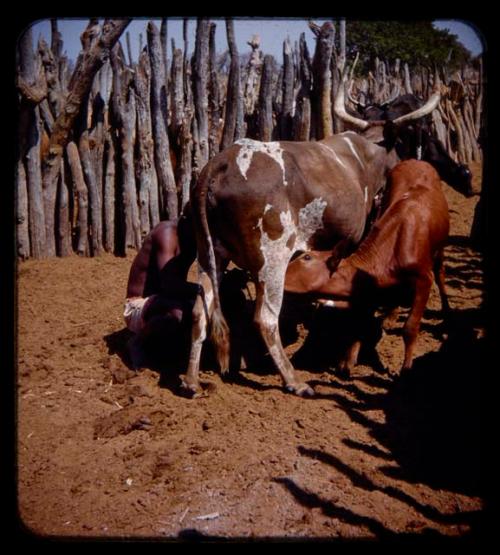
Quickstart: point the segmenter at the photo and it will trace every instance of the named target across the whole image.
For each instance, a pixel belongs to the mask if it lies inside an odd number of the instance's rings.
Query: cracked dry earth
[[[413,369],[403,376],[397,373],[403,357],[401,327],[407,310],[402,309],[394,327],[373,326],[377,349],[367,349],[350,380],[336,376],[335,362],[342,345],[342,324],[332,312],[287,304],[282,313],[283,339],[300,377],[315,387],[316,398],[304,399],[287,394],[264,352],[252,338],[248,301],[233,304],[249,352],[244,370],[221,377],[207,348],[201,374],[208,396],[193,400],[180,396],[178,374],[185,369],[183,341],[162,338],[150,366],[135,373],[127,367],[126,343],[129,335],[122,322],[122,305],[133,251],[124,259],[107,254],[93,259],[76,257],[23,262],[18,264],[17,448],[16,452],[19,519],[29,534],[61,538],[239,539],[264,538],[379,539],[409,537],[475,537],[480,533],[484,506],[480,461],[479,383],[484,359],[483,281],[481,255],[469,246],[468,236],[478,195],[468,200],[443,184],[453,222],[446,254],[447,285],[454,316],[444,336],[435,285],[424,317]]]

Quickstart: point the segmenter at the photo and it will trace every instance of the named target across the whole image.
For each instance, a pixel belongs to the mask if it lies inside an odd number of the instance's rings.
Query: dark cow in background
[[[312,395],[314,390],[297,379],[294,369],[283,349],[278,328],[278,319],[282,303],[285,274],[289,262],[296,250],[325,249],[344,254],[351,252],[364,236],[368,216],[372,209],[374,199],[385,184],[387,172],[399,161],[392,145],[384,137],[383,125],[363,122],[365,128],[364,137],[354,132],[347,132],[315,142],[265,142],[243,139],[211,159],[202,171],[191,195],[198,249],[198,260],[203,271],[207,273],[213,288],[205,307],[210,309],[193,314],[193,340],[188,370],[181,383],[188,393],[196,395],[200,392],[199,374],[200,342],[206,335],[202,330],[211,315],[211,337],[215,345],[222,373],[228,369],[229,351],[229,332],[220,306],[219,285],[222,272],[230,260],[249,273],[256,286],[256,303],[254,320],[288,390],[299,395]],[[434,109],[437,101],[434,96],[414,117],[422,117]],[[344,109],[344,87],[340,87],[336,103]]]
[[[472,176],[468,167],[453,160],[440,140],[432,132],[432,117],[428,115],[417,120],[413,120],[403,127],[399,127],[397,131],[397,137],[395,146],[398,156],[401,160],[412,158],[420,159],[429,162],[437,171],[443,181],[468,198],[474,194],[472,186]],[[371,103],[364,104],[349,95],[349,99],[356,105],[357,111],[362,121],[402,121],[401,118],[420,109],[424,104],[423,100],[412,94],[405,94],[398,96],[394,96],[387,101],[379,104]],[[348,122],[357,129],[363,129],[356,120],[355,114],[350,110],[350,115],[354,118]]]
[[[383,201],[383,212],[357,250],[339,263],[327,252],[312,251],[301,254],[290,263],[285,278],[285,291],[296,293],[313,293],[320,296],[322,305],[351,308],[356,314],[353,341],[339,369],[350,372],[356,363],[366,323],[380,304],[396,305],[409,303],[411,308],[403,333],[405,348],[403,370],[411,367],[421,319],[428,300],[434,275],[440,293],[443,315],[447,316],[449,309],[445,288],[443,261],[443,250],[449,234],[449,218],[447,202],[442,191],[439,175],[428,163],[415,160],[400,162],[390,173],[389,180]]]

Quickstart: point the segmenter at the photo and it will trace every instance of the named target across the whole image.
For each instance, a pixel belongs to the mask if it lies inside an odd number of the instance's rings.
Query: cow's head
[[[442,144],[437,138],[433,137],[427,133],[424,137],[424,148],[423,159],[432,164],[438,172],[442,180],[459,192],[465,196],[469,197],[475,194],[472,185],[472,176],[471,172],[467,166],[457,162],[451,158]]]
[[[380,119],[376,120],[376,115],[372,106],[372,111],[366,119],[362,119],[346,111],[345,102],[345,86],[347,78],[347,66],[346,66],[334,103],[334,111],[337,116],[352,127],[358,130],[368,139],[378,142],[389,150],[392,150],[396,145],[398,138],[399,131],[405,129],[412,125],[420,121],[428,115],[438,106],[440,99],[439,87],[436,87],[428,101],[419,107],[405,114],[389,120],[387,110],[385,106],[393,102],[394,98],[389,99],[387,102],[379,106],[379,110]],[[366,111],[366,105],[363,109]]]

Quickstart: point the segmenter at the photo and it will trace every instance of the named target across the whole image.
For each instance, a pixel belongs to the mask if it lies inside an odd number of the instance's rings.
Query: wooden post
[[[115,248],[115,198],[116,194],[115,189],[115,152],[113,140],[110,134],[107,134],[105,144],[105,170],[103,190],[103,224],[104,232],[103,237],[104,247],[107,252],[114,252]]]
[[[234,25],[232,19],[226,17],[226,23],[227,39],[231,58],[231,62],[228,81],[226,99],[225,119],[221,146],[222,150],[227,148],[234,142],[238,112],[238,102],[241,101],[240,94],[240,81],[239,58],[234,33]]]
[[[29,259],[30,251],[28,216],[28,194],[25,168],[22,160],[18,159],[16,166],[16,177],[15,188],[16,194],[15,198],[16,222],[16,253],[19,258],[23,260]]]
[[[209,21],[203,18],[199,18],[197,23],[196,32],[196,40],[193,64],[193,91],[196,123],[198,132],[195,138],[195,147],[199,153],[200,159],[195,161],[196,172],[200,172],[208,161],[209,156],[208,133],[208,68],[209,46]]]
[[[283,45],[283,99],[280,120],[280,138],[286,140],[290,140],[292,136],[293,100],[294,86],[294,82],[293,78],[294,74],[291,45],[288,36]]]
[[[133,62],[131,46],[130,39],[130,34],[127,30],[126,35],[126,46],[128,58],[128,63],[129,67],[133,67]]]
[[[264,62],[260,86],[258,112],[258,121],[259,139],[264,142],[271,141],[273,129],[272,110],[272,83],[273,59],[271,55],[266,55],[264,58]]]
[[[216,24],[211,23],[209,34],[209,73],[210,77],[209,82],[209,111],[210,115],[209,136],[209,157],[211,158],[219,152],[220,131],[221,119],[220,98],[218,77],[216,65],[216,57],[215,38]]]
[[[258,92],[259,70],[262,65],[260,46],[260,39],[259,35],[253,35],[252,39],[246,43],[251,47],[251,54],[248,62],[246,82],[244,90],[244,106],[246,115],[251,115],[254,111],[258,96]]]
[[[317,114],[316,135],[316,139],[321,139],[333,134],[333,122],[331,98],[331,75],[330,66],[332,54],[334,38],[334,28],[332,22],[326,22],[320,27],[311,22],[309,26],[317,38],[317,42],[313,62],[313,92],[312,94],[314,106],[313,113]]]
[[[65,105],[55,122],[47,154],[44,158],[43,167],[43,187],[47,210],[50,214],[54,212],[58,177],[60,170],[62,155],[69,138],[70,133],[79,114],[82,105],[88,97],[96,73],[109,55],[110,51],[130,21],[130,19],[116,20],[105,20],[102,29],[94,24],[88,27],[82,39],[84,50],[80,55],[70,82]],[[100,34],[95,35],[98,29]]]
[[[159,33],[153,22],[149,22],[147,29],[148,46],[151,66],[151,109],[153,128],[155,159],[158,180],[162,194],[162,209],[160,218],[177,219],[178,215],[178,201],[176,185],[170,158],[170,150],[167,129],[167,114],[163,111],[164,103],[162,99],[166,97],[165,74],[162,57]]]
[[[141,236],[142,240],[159,221],[158,186],[154,162],[154,148],[152,138],[152,128],[150,106],[150,75],[149,58],[145,51],[140,54],[138,63],[135,69],[134,82],[136,94],[137,122],[137,137],[138,151],[136,159],[138,171],[139,197],[139,210]]]
[[[183,55],[182,50],[176,49],[173,45],[170,85],[171,126],[171,136],[177,137],[183,120],[184,104],[183,79]]]
[[[301,33],[300,37],[299,48],[300,56],[299,77],[301,85],[297,96],[296,107],[294,118],[294,122],[293,139],[297,141],[306,141],[310,140],[311,122],[311,102],[310,98],[311,90],[311,62],[305,38],[305,33]]]
[[[115,124],[119,131],[121,166],[122,198],[124,225],[124,237],[123,252],[125,253],[127,247],[138,248],[141,242],[134,165],[134,147],[136,120],[135,93],[129,86],[132,77],[130,70],[125,66],[119,45],[112,50],[111,61],[113,69],[113,88],[112,103]]]
[[[18,170],[22,186],[23,175],[26,175],[28,198],[29,241],[31,249],[31,254],[35,259],[47,256],[47,249],[44,208],[41,175],[40,149],[41,129],[39,111],[37,105],[45,98],[47,91],[39,82],[39,73],[32,45],[32,39],[31,28],[27,28],[19,42],[18,88],[21,95],[21,101],[19,113],[19,158],[25,169],[24,173]],[[15,192],[22,197],[17,199],[18,205],[21,210],[25,205],[22,196],[23,192],[22,187]]]
[[[70,213],[69,200],[69,191],[67,175],[64,164],[61,164],[61,171],[59,177],[57,200],[56,220],[57,240],[57,254],[62,257],[70,255],[72,251],[71,238]]]
[[[178,180],[181,191],[181,205],[183,211],[190,197],[190,190],[194,177],[192,169],[193,167],[193,129],[195,125],[193,96],[191,84],[191,65],[187,57],[188,47],[188,36],[187,31],[188,25],[188,21],[186,18],[183,23],[184,55],[184,75],[183,84],[184,104],[183,119],[180,132],[180,158]]]
[[[77,221],[78,236],[77,243],[77,254],[85,256],[88,252],[88,198],[87,189],[83,175],[78,149],[75,143],[72,141],[67,144],[66,150],[68,162],[72,176],[72,180],[75,186],[77,201],[77,212],[78,210]]]

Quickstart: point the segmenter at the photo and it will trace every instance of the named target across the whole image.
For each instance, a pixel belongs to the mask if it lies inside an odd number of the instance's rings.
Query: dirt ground
[[[425,314],[413,369],[402,376],[397,373],[403,357],[401,328],[406,310],[402,309],[394,328],[373,327],[377,351],[367,349],[350,380],[336,376],[335,358],[342,347],[341,324],[331,310],[316,311],[287,304],[282,317],[284,342],[300,377],[314,387],[317,395],[310,400],[296,397],[282,390],[280,377],[255,347],[244,370],[221,377],[206,354],[202,379],[209,395],[193,400],[180,396],[178,374],[185,369],[182,341],[162,338],[163,357],[137,373],[127,367],[126,343],[130,335],[123,325],[122,309],[132,252],[124,259],[108,255],[92,259],[75,256],[18,264],[17,479],[19,519],[31,533],[50,537],[184,539],[358,539],[476,537],[481,533],[484,499],[480,460],[479,382],[484,363],[483,273],[480,255],[470,247],[468,237],[478,195],[468,200],[443,184],[453,222],[446,254],[447,283],[453,315],[448,331],[441,326],[439,297],[435,285]],[[238,313],[244,319],[246,304]]]

